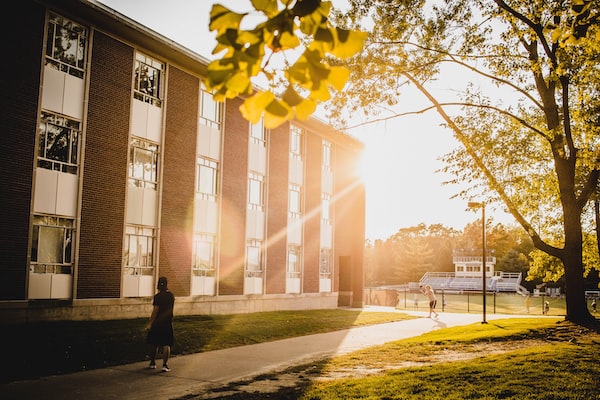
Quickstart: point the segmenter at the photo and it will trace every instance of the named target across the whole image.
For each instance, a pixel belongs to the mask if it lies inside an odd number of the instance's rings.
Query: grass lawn
[[[431,399],[435,400],[482,399],[600,399],[600,365],[598,358],[600,347],[600,334],[557,319],[501,319],[492,322],[438,330],[419,336],[359,351],[330,360],[319,369],[320,377],[303,389],[296,398],[305,400],[374,399]],[[363,371],[367,368],[373,373],[365,374],[348,374],[348,371]],[[349,377],[340,377],[340,371],[345,372]]]
[[[90,321],[63,321],[32,323],[21,325],[3,325],[5,363],[0,368],[0,383],[124,364],[144,360],[147,353],[144,328],[148,318],[128,320]],[[405,314],[336,309],[332,310],[289,311],[228,315],[177,316],[174,321],[175,341],[172,351],[173,355],[187,354],[276,340],[291,337],[343,329],[355,326],[374,324],[413,318]]]

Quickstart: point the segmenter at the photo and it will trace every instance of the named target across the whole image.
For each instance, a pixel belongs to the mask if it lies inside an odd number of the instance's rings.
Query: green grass
[[[591,340],[550,341],[520,349],[514,349],[502,354],[490,355],[483,353],[472,359],[461,361],[448,361],[419,367],[401,368],[392,368],[382,373],[362,378],[351,378],[312,383],[298,398],[305,400],[374,399],[431,399],[435,400],[482,399],[600,399],[600,364],[598,360],[600,341],[597,336]],[[321,369],[320,374],[338,370],[347,370],[361,366],[396,366],[398,362],[424,358],[452,350],[462,350],[464,346],[487,342],[518,341],[528,338],[545,338],[557,324],[558,319],[524,319],[497,320],[487,324],[476,324],[433,331],[424,335],[363,350],[329,360]]]
[[[88,370],[146,360],[147,350],[144,328],[148,318],[128,320],[92,321],[61,321],[32,323],[21,325],[2,325],[5,347],[3,353],[6,361],[0,368],[0,383],[57,374]],[[179,316],[174,319],[175,343],[172,350],[173,355],[188,354],[244,345],[348,328],[354,326],[373,324],[415,318],[399,313],[339,310],[286,311],[228,315]]]

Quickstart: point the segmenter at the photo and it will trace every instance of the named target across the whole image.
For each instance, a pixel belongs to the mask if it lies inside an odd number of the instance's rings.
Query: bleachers
[[[435,290],[472,291],[482,291],[482,281],[481,277],[473,276],[457,276],[452,272],[438,273],[428,272],[419,280],[419,285],[429,285]],[[506,272],[496,271],[493,277],[486,277],[486,290],[500,292],[519,292],[521,286],[522,274],[517,272]],[[412,290],[417,284],[408,285]]]

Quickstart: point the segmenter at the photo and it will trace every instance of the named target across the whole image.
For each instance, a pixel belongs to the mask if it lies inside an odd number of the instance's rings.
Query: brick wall
[[[160,245],[159,275],[168,277],[170,290],[178,296],[189,296],[191,281],[190,271],[192,262],[193,213],[194,208],[196,143],[200,84],[199,79],[171,66],[168,72],[168,88],[166,110],[162,189],[161,228]]]
[[[3,74],[0,85],[2,93],[0,123],[2,130],[0,137],[0,146],[3,156],[0,165],[0,204],[4,210],[2,223],[0,225],[0,281],[6,283],[0,294],[0,300],[14,300],[25,299],[26,295],[27,263],[33,169],[36,148],[35,143],[37,128],[37,112],[40,83],[40,57],[42,53],[42,46],[44,22],[44,9],[38,5],[27,2],[14,2],[11,6],[11,13],[17,13],[5,17],[1,28],[4,52],[11,55],[3,64]],[[27,15],[27,18],[18,18],[13,15]]]
[[[267,241],[268,249],[266,269],[266,294],[278,294],[285,293],[286,275],[287,241],[288,184],[289,164],[289,124],[286,123],[277,128],[270,131],[269,142],[269,164],[267,226]]]
[[[320,228],[321,206],[321,190],[322,137],[306,130],[306,173],[304,193],[305,194],[304,227],[304,258],[303,293],[319,293],[319,270],[320,248]]]
[[[87,132],[84,157],[79,264],[77,279],[77,298],[120,298],[123,234],[123,223],[125,211],[125,193],[127,185],[127,165],[130,106],[132,94],[133,48],[96,31],[93,38],[93,45],[91,66]]]
[[[239,110],[241,99],[233,99],[227,103],[225,111],[225,129],[223,145],[222,172],[222,213],[220,242],[219,295],[231,295],[243,293],[245,251],[245,236],[248,175],[248,160],[249,122],[241,117]]]

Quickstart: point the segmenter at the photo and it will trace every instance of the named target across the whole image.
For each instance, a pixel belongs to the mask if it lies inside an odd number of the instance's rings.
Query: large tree
[[[463,146],[445,156],[447,171],[456,175],[456,181],[471,184],[464,197],[502,205],[526,231],[536,248],[559,262],[565,279],[567,302],[567,319],[577,323],[588,323],[594,320],[587,309],[584,294],[584,272],[586,267],[583,255],[584,234],[594,230],[584,222],[593,208],[594,193],[598,191],[600,144],[599,106],[600,56],[599,2],[590,0],[437,0],[350,0],[350,10],[344,14],[338,14],[337,23],[352,27],[368,26],[372,28],[363,52],[349,61],[351,76],[343,96],[337,96],[333,117],[362,110],[372,115],[382,103],[388,107],[396,105],[407,85],[417,89],[431,105],[419,110],[402,110],[398,113],[436,111]],[[471,74],[472,81],[489,82],[492,86],[466,86],[460,90],[453,90],[454,98],[448,98],[448,91],[442,96],[433,88],[451,84],[454,79],[436,81],[449,64]]]

